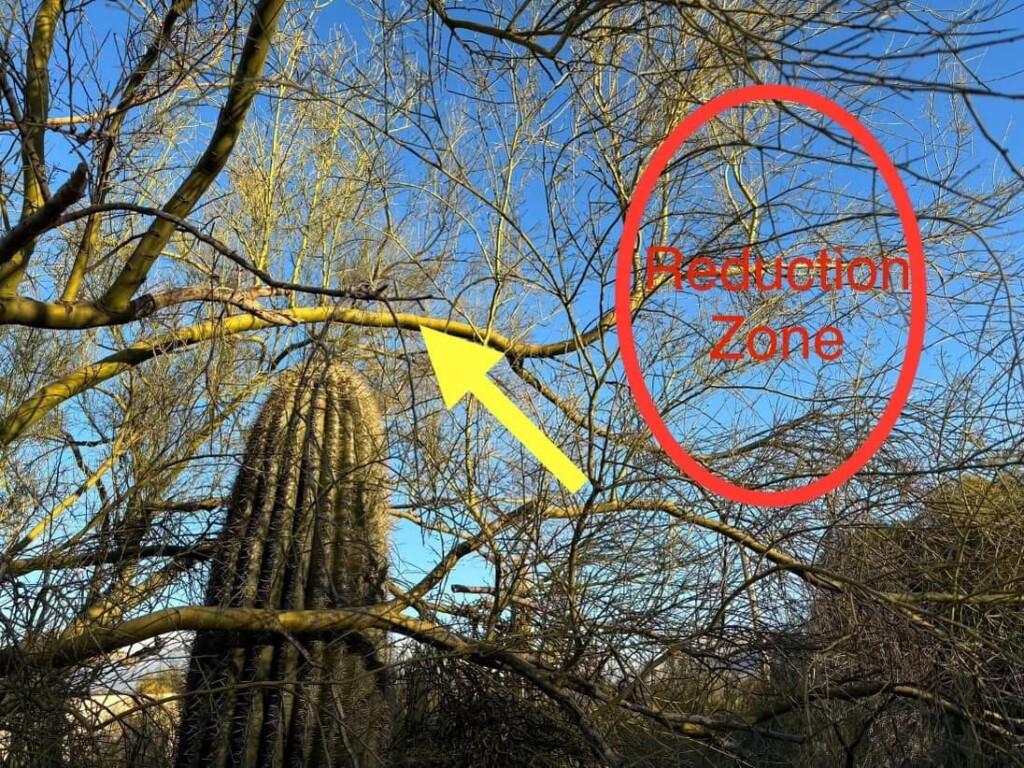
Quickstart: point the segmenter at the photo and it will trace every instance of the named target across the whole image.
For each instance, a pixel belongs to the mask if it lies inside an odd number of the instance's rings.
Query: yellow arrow
[[[466,393],[471,393],[564,485],[572,492],[578,491],[587,481],[586,476],[494,383],[486,374],[504,355],[499,351],[434,330],[421,328],[422,333],[446,408],[451,409]]]

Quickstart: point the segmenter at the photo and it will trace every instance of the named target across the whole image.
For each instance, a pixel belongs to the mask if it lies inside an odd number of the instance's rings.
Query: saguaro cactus
[[[309,609],[368,605],[382,600],[387,568],[387,510],[383,429],[377,402],[361,375],[342,364],[312,363],[292,373],[270,393],[255,423],[232,495],[219,556],[212,565],[207,601],[210,606]],[[385,745],[387,724],[384,636],[378,631],[301,638],[201,632],[196,635],[191,658],[177,761],[178,768],[233,766],[315,766],[327,768],[380,766]]]

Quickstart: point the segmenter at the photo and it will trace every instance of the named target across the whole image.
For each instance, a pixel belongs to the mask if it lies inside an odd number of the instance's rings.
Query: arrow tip
[[[421,326],[421,331],[427,350],[446,408],[451,409],[464,395],[473,390],[477,383],[484,379],[489,371],[504,355],[500,351],[438,331]]]

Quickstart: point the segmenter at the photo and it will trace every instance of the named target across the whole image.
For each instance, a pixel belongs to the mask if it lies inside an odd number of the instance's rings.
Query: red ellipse
[[[725,92],[691,113],[675,128],[658,148],[640,177],[627,209],[617,257],[615,295],[616,324],[627,381],[640,412],[659,444],[680,468],[706,489],[733,501],[749,505],[779,507],[804,503],[820,497],[847,481],[877,452],[895,425],[909,397],[923,349],[926,318],[926,269],[920,228],[911,201],[894,165],[882,146],[858,119],[830,98],[803,88],[780,84],[765,84],[743,87]],[[869,435],[846,460],[830,473],[803,486],[779,491],[762,491],[734,484],[715,474],[694,458],[677,442],[664,422],[646,385],[637,355],[632,322],[632,254],[645,206],[661,174],[679,147],[706,122],[732,107],[763,100],[792,102],[806,106],[831,119],[849,132],[879,170],[895,203],[907,243],[911,272],[911,308],[907,344],[901,372],[884,411]]]

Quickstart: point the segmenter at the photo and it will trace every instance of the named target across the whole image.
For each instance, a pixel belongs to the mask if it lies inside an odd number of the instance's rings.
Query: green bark
[[[248,34],[225,102],[219,113],[217,122],[207,147],[188,175],[163,207],[164,211],[181,219],[187,216],[223,169],[241,133],[250,107],[259,90],[259,82],[285,0],[261,0],[255,6]],[[146,278],[150,269],[174,232],[175,223],[159,217],[151,225],[113,283],[101,299],[101,304],[114,311],[124,310]]]

